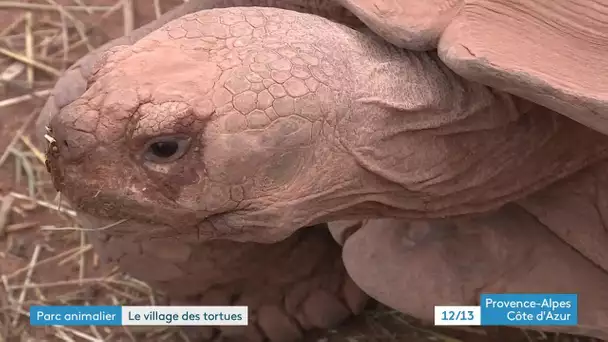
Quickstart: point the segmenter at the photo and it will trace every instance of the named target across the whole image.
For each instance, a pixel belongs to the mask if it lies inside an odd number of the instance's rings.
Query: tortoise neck
[[[553,178],[538,169],[521,170],[519,157],[536,159],[531,152],[540,151],[555,134],[555,120],[562,121],[554,112],[543,115],[525,115],[529,110],[540,111],[538,107],[522,106],[513,96],[464,79],[447,68],[434,53],[418,53],[387,47],[370,53],[367,59],[356,59],[351,62],[352,82],[341,98],[347,99],[335,121],[335,131],[315,149],[328,151],[321,154],[305,177],[317,181],[311,187],[316,195],[309,200],[299,199],[298,210],[286,212],[303,213],[294,221],[309,224],[340,219],[384,217],[429,218],[482,212],[496,208],[511,200],[516,200],[547,185]],[[545,155],[549,166],[559,162],[558,156]],[[584,166],[582,162],[570,169],[569,173]],[[520,172],[522,177],[512,178]]]

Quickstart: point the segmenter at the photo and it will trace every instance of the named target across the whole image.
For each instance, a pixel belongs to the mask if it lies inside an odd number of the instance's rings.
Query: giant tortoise
[[[191,1],[154,22],[76,62],[58,82],[38,121],[48,141],[47,166],[57,188],[79,212],[85,226],[100,228],[89,235],[102,257],[169,294],[176,302],[249,305],[252,325],[240,328],[222,328],[222,333],[243,340],[292,341],[312,327],[329,327],[362,310],[368,295],[393,308],[421,318],[433,318],[433,305],[476,305],[482,292],[573,292],[579,294],[579,326],[548,328],[608,339],[608,58],[608,4],[597,0],[475,0],[425,1],[403,0],[269,1]]]

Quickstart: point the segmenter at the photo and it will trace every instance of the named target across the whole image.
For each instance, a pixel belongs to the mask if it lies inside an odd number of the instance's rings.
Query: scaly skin
[[[120,259],[121,267],[133,273],[148,256],[128,256],[140,253],[136,246],[119,247],[119,241],[168,241],[185,238],[193,242],[194,250],[229,240],[285,244],[301,226],[338,219],[397,217],[410,219],[437,218],[488,211],[528,195],[607,157],[608,138],[552,112],[455,76],[432,54],[402,52],[377,39],[321,18],[274,9],[236,8],[199,12],[174,21],[130,46],[112,48],[87,81],[87,91],[52,118],[50,125],[58,149],[49,160],[56,186],[78,209],[92,216],[92,226],[128,217],[129,221],[112,228],[113,239],[97,248]],[[150,144],[159,141],[178,144],[178,152],[162,159]],[[167,266],[160,281],[192,283],[193,279],[173,270],[174,264]],[[312,278],[333,275],[345,279],[340,267],[305,275]],[[192,276],[206,265],[205,256],[186,266]],[[216,285],[231,288],[216,279],[203,279],[201,289]],[[343,318],[337,305],[332,305],[330,319]],[[287,271],[283,272],[297,283],[304,279]],[[333,286],[330,297],[343,298]],[[267,245],[261,255],[273,255]],[[230,248],[221,247],[221,253],[230,254]],[[237,260],[227,268],[243,265]],[[145,274],[139,275],[147,280],[157,280]],[[171,251],[189,250],[178,246]]]
[[[236,341],[257,341],[286,342],[300,340],[306,331],[313,328],[332,328],[351,316],[362,312],[368,298],[352,281],[345,271],[341,258],[341,249],[332,238],[325,225],[304,228],[285,240],[275,244],[265,245],[220,240],[207,242],[198,241],[196,234],[177,234],[171,237],[155,238],[149,234],[150,225],[130,223],[105,231],[90,232],[89,237],[104,263],[118,266],[136,278],[144,280],[152,287],[169,295],[171,305],[244,305],[249,307],[249,323],[248,327],[190,328],[188,332],[195,338],[211,339],[220,334],[225,338],[232,337]],[[99,227],[106,223],[84,214],[80,216],[88,227]]]
[[[86,89],[86,83],[101,55],[111,48],[116,46],[133,44],[153,31],[165,24],[184,15],[202,10],[217,8],[255,6],[280,8],[319,15],[349,26],[363,28],[364,26],[357,17],[343,7],[338,2],[331,0],[191,0],[163,14],[160,18],[134,30],[128,35],[112,40],[83,57],[71,66],[58,81],[53,91],[39,117],[36,124],[40,138],[44,133],[44,128],[49,122],[50,118],[56,114],[59,110],[79,97]]]

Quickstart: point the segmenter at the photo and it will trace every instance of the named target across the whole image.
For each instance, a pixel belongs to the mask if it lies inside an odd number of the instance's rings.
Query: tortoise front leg
[[[194,327],[187,330],[200,341],[219,335],[239,341],[262,342],[288,342],[301,340],[307,330],[315,328],[332,328],[353,315],[362,312],[368,298],[354,283],[346,273],[341,257],[341,247],[334,241],[325,225],[302,228],[287,239],[274,244],[243,243],[220,240],[199,242],[195,234],[150,237],[150,227],[132,223],[123,223],[109,231],[92,231],[89,236],[102,261],[111,265],[117,265],[124,271],[150,284],[153,288],[163,290],[169,297],[171,304],[184,305],[222,306],[241,305],[249,307],[249,326],[216,327]],[[102,223],[89,218],[88,224],[97,226]]]
[[[514,204],[510,204],[495,212],[461,219],[429,221],[410,221],[394,219],[369,220],[353,233],[343,229],[345,225],[334,228],[339,240],[345,239],[343,257],[348,272],[355,282],[368,294],[388,306],[420,318],[433,320],[433,305],[478,305],[479,293],[578,293],[578,326],[554,327],[533,327],[539,329],[586,335],[602,339],[608,339],[608,254],[605,247],[608,242],[607,216],[608,163],[604,162]]]

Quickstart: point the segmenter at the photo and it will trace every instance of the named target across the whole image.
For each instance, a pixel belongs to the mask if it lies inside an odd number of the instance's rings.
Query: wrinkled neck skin
[[[280,240],[298,227],[337,220],[396,217],[410,219],[438,219],[490,211],[535,192],[606,157],[608,147],[606,138],[556,113],[518,98],[460,78],[445,66],[433,52],[422,53],[399,50],[384,45],[382,49],[374,45],[374,50],[349,59],[349,70],[341,74],[355,76],[342,84],[350,84],[348,97],[337,100],[340,110],[332,111],[320,118],[323,125],[307,160],[289,186],[272,197],[252,215],[221,217],[219,221],[209,220],[217,230],[230,231],[232,227],[257,227],[242,235],[242,241],[270,242]],[[568,142],[572,137],[591,149],[581,155],[582,149]],[[276,231],[277,235],[268,234],[269,229]]]
[[[274,9],[253,9],[267,17],[274,16],[279,29],[251,39],[221,55],[208,44],[173,36],[177,29],[186,31],[184,21],[171,23],[132,46],[114,51],[90,81],[91,86],[82,98],[66,107],[51,123],[59,139],[80,141],[81,153],[63,151],[55,162],[63,191],[76,207],[99,218],[118,219],[127,217],[176,230],[198,230],[199,240],[224,239],[275,243],[301,227],[331,220],[385,217],[439,218],[487,211],[524,196],[607,156],[607,138],[552,112],[458,77],[443,65],[434,53],[414,53],[394,48],[371,34],[358,32],[322,18]],[[194,143],[187,155],[169,166],[150,165],[132,157],[137,130],[157,129],[159,113],[178,121],[183,129],[185,121]],[[95,121],[96,140],[84,134],[93,128],[74,127],[75,116],[96,111],[100,121]],[[228,12],[217,10],[192,14],[200,22],[211,22]],[[127,121],[137,128],[126,138],[118,123]],[[241,13],[252,23],[249,12],[231,8],[231,15]],[[161,133],[142,132],[143,137]],[[114,117],[124,111],[123,120]],[[100,143],[101,129],[106,130]],[[91,107],[101,103],[101,110]]]

